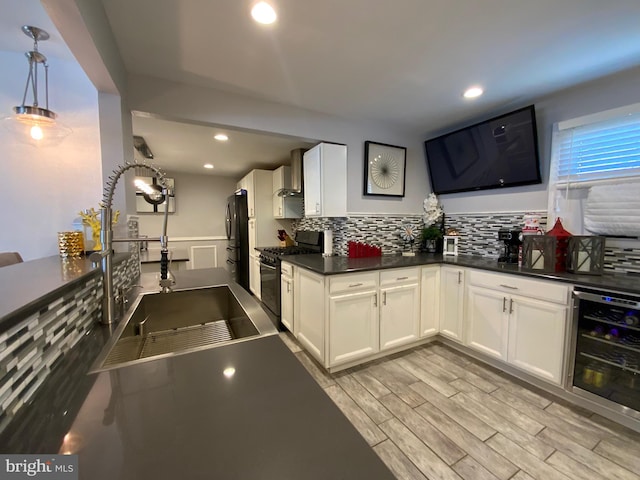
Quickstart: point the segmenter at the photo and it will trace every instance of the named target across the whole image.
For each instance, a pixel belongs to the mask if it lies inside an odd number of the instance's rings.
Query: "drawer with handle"
[[[287,276],[291,277],[293,274],[293,265],[289,263],[285,262],[281,262],[281,274]]]
[[[420,272],[418,267],[411,267],[413,268],[408,268],[384,270],[380,272],[380,282],[381,286],[385,286],[404,283],[417,283],[418,281]]]
[[[468,281],[470,284],[491,289],[514,295],[520,295],[561,304],[567,304],[569,300],[569,286],[565,284],[555,281],[536,280],[513,274],[497,274],[474,270],[470,270],[468,276]]]
[[[378,283],[378,272],[368,272],[366,273],[344,274],[332,276],[330,279],[330,287],[329,285],[330,294],[338,293],[342,293],[350,291],[362,290],[376,288]]]

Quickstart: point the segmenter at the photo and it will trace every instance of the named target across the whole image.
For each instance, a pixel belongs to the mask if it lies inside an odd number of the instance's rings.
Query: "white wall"
[[[637,68],[609,76],[521,104],[535,104],[538,127],[541,168],[543,184],[539,185],[510,188],[502,190],[491,190],[480,192],[442,195],[440,199],[447,213],[486,212],[531,211],[547,210],[549,169],[551,150],[551,140],[553,123],[630,104],[640,102],[640,68]],[[426,134],[425,139],[433,137]],[[519,108],[515,105],[511,110]]]
[[[128,100],[131,110],[152,113],[176,120],[188,120],[295,136],[307,139],[314,139],[346,144],[348,148],[348,211],[353,213],[366,212],[391,213],[421,213],[423,201],[429,190],[428,181],[421,137],[415,133],[398,130],[394,127],[382,124],[350,121],[337,117],[216,90],[185,85],[146,76],[131,75],[128,80]],[[407,147],[406,189],[404,198],[384,199],[363,196],[364,144],[366,140]]]
[[[102,188],[99,127],[98,122],[97,91],[77,64],[49,58],[50,70],[49,88],[50,92],[50,107],[73,132],[58,147],[38,148],[17,142],[11,133],[0,126],[0,157],[2,161],[2,174],[0,178],[0,216],[2,223],[0,230],[0,251],[17,251],[27,260],[58,254],[57,245],[57,231],[72,230],[72,224],[81,209],[99,206]],[[3,73],[0,77],[0,117],[11,115],[13,106],[21,103],[28,66],[23,53],[0,52],[0,63]]]
[[[169,215],[167,229],[170,242],[172,237],[182,237],[225,236],[225,214],[226,200],[236,189],[236,181],[230,178],[207,175],[199,175],[171,172],[167,172],[167,176],[175,179],[176,205],[176,212]],[[135,213],[139,218],[139,226],[140,234],[152,237],[160,235],[162,230],[163,214],[153,214]]]

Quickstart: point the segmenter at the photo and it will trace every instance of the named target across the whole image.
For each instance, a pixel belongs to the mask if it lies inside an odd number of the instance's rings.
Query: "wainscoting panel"
[[[214,268],[218,266],[217,259],[217,245],[203,245],[201,246],[190,246],[190,260],[188,263],[188,269]]]

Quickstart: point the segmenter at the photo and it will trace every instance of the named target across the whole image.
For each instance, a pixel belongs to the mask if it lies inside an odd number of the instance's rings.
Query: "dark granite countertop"
[[[278,337],[268,336],[256,340],[140,364],[99,374],[59,452],[79,454],[80,479],[147,479],[205,478],[238,479],[311,479],[394,478],[374,452]],[[233,376],[227,377],[222,372],[228,368],[235,368]]]
[[[100,269],[98,265],[94,264],[85,257],[74,259],[63,259],[58,256],[52,256],[7,266],[0,268],[0,321],[0,333],[11,327],[14,323],[11,319],[21,318],[35,311],[49,301],[60,296],[74,285],[91,275],[97,275]],[[130,257],[128,253],[114,254],[114,264]]]
[[[394,478],[385,465],[277,335],[272,335],[201,351],[162,358],[95,374],[86,374],[99,351],[108,340],[114,327],[97,325],[70,352],[63,356],[34,398],[22,408],[0,436],[0,450],[4,453],[70,453],[79,455],[79,479],[165,479],[186,478],[263,479]],[[205,269],[176,273],[177,287],[188,288],[201,286]],[[143,285],[154,281],[155,277],[150,274],[140,276]],[[225,376],[223,372],[230,367],[235,370],[233,375]]]
[[[414,256],[386,255],[380,257],[352,258],[341,256],[324,257],[318,254],[308,254],[306,255],[289,255],[283,260],[292,264],[322,275],[331,275],[383,269],[419,266],[433,264],[450,265],[474,268],[502,273],[507,273],[542,279],[559,281],[592,288],[618,291],[636,294],[640,294],[640,276],[632,275],[606,273],[602,275],[583,275],[567,273],[539,273],[528,271],[514,264],[506,264],[498,263],[496,259],[465,255],[455,256],[444,256],[437,254],[418,254]]]

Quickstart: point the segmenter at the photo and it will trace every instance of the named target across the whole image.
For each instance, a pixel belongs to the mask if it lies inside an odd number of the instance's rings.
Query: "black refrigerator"
[[[249,252],[248,229],[248,212],[246,191],[240,190],[227,199],[225,224],[227,240],[228,240],[226,249],[227,257],[225,266],[234,281],[242,286],[245,290],[249,291]]]

